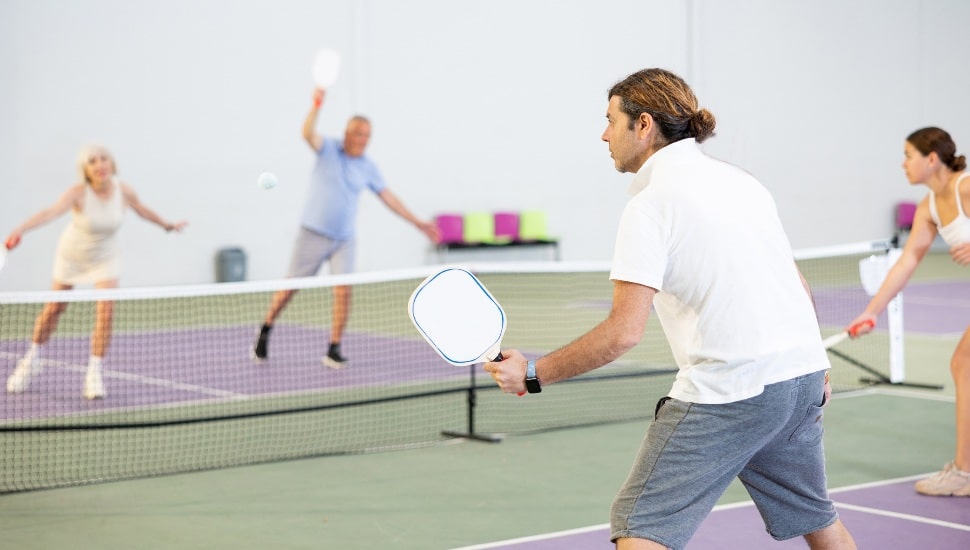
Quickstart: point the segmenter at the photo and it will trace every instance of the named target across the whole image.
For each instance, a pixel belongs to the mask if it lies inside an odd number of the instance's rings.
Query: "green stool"
[[[519,222],[519,240],[524,241],[545,241],[549,240],[546,215],[545,211],[524,211],[520,213]]]
[[[463,239],[465,243],[491,243],[495,241],[494,219],[492,214],[488,212],[473,212],[464,214],[463,223]]]

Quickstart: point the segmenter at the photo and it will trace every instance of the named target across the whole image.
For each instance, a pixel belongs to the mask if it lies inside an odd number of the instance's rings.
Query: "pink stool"
[[[494,221],[495,235],[496,239],[503,241],[515,241],[519,240],[519,215],[516,213],[498,212],[494,214]]]
[[[443,214],[436,216],[435,221],[440,233],[440,243],[459,243],[463,242],[463,215]]]
[[[903,202],[904,203],[897,203],[896,218],[895,222],[897,231],[902,230],[911,230],[917,205],[915,203]]]

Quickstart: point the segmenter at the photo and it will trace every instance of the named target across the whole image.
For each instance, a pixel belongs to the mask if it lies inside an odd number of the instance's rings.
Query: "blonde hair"
[[[86,167],[90,159],[94,156],[100,154],[104,154],[110,160],[113,175],[117,175],[117,165],[113,155],[106,147],[95,144],[91,144],[82,148],[77,157],[77,164],[81,178],[85,183],[91,183],[86,171]]]

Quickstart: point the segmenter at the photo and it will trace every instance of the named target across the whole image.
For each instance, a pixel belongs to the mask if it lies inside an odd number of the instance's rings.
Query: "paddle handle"
[[[501,352],[502,351],[499,351],[495,358],[491,361],[494,362],[500,362],[505,360],[505,358]],[[519,392],[518,391],[517,396],[521,397],[525,395],[527,393],[525,392]]]
[[[498,354],[494,359],[493,362],[499,362],[504,361],[505,358],[500,351]],[[523,391],[524,392],[519,392],[518,391],[517,396],[521,397],[525,395],[527,393]]]

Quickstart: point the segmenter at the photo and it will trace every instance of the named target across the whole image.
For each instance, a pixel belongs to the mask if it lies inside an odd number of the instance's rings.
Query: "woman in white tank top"
[[[948,133],[938,128],[930,127],[918,130],[908,136],[904,146],[905,159],[902,165],[911,184],[925,184],[929,189],[928,195],[919,203],[914,218],[912,229],[901,256],[889,271],[882,286],[859,317],[852,322],[850,326],[866,321],[875,322],[876,318],[907,283],[939,233],[948,246],[952,260],[962,266],[970,266],[970,219],[967,209],[970,204],[970,182],[967,178],[965,155],[956,155],[956,145]],[[945,496],[970,496],[970,326],[961,338],[953,355],[950,367],[956,388],[956,451],[954,460],[946,465],[942,471],[916,483],[916,490],[923,494]]]
[[[13,230],[6,241],[6,249],[13,249],[19,244],[24,233],[72,211],[72,219],[60,238],[55,257],[52,289],[68,290],[81,283],[93,284],[97,289],[118,287],[120,255],[115,235],[122,222],[124,208],[129,207],[141,217],[162,227],[167,231],[181,231],[186,222],[168,223],[143,204],[131,188],[116,178],[116,165],[109,151],[100,145],[83,149],[78,160],[82,181],[72,186],[52,205],[35,214]],[[41,348],[49,339],[67,303],[47,303],[35,322],[31,346],[7,381],[7,393],[22,393],[28,388],[31,378],[41,371]],[[113,302],[103,301],[97,303],[95,328],[92,335],[90,357],[82,393],[87,399],[103,398],[102,362],[110,339]]]

